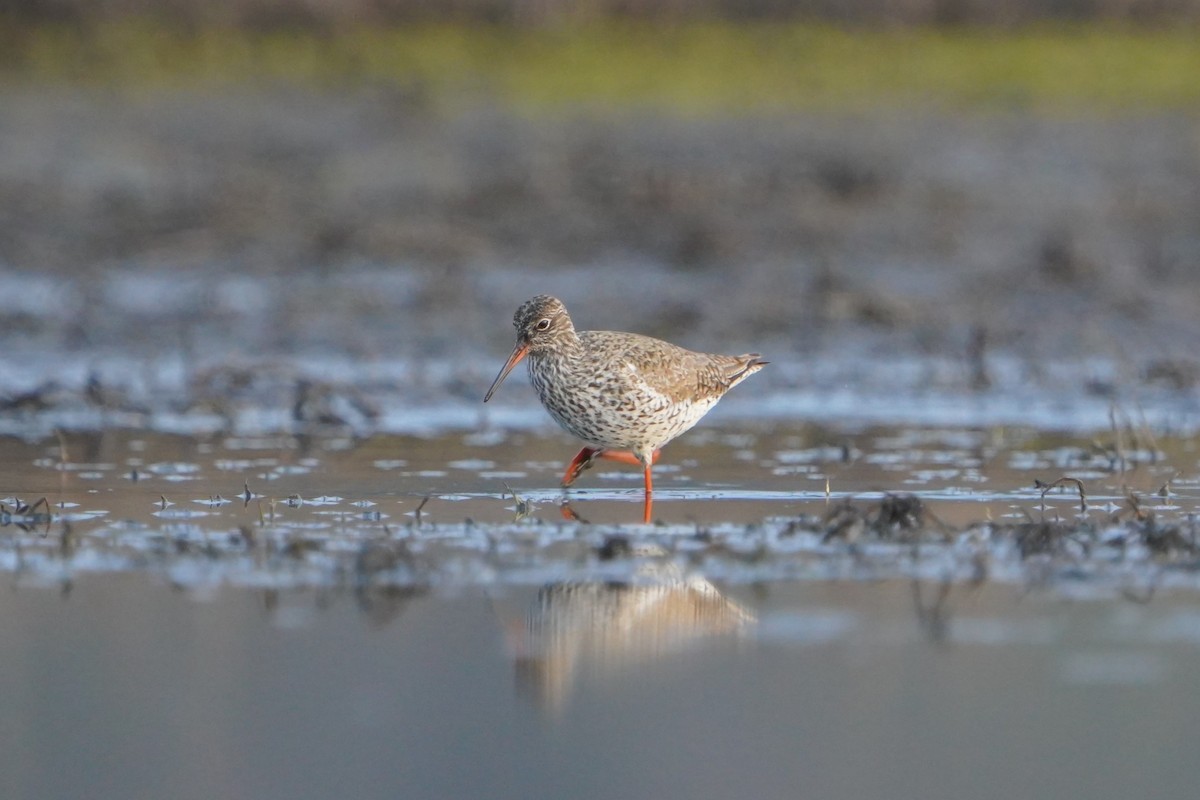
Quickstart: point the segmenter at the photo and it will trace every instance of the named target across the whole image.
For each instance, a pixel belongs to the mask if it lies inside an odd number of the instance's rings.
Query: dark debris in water
[[[919,540],[932,528],[942,533],[948,532],[945,525],[933,515],[921,498],[913,494],[888,494],[878,503],[865,506],[855,504],[848,500],[837,505],[827,513],[820,523],[823,543],[838,540],[853,543],[865,535],[884,541],[907,542]]]
[[[908,578],[974,585],[987,581],[1078,584],[1082,580],[1102,590],[1141,596],[1160,584],[1200,591],[1200,555],[1195,518],[1160,520],[1146,509],[1140,516],[1126,507],[1110,514],[1067,519],[1051,516],[1021,521],[983,521],[960,527],[945,525],[916,494],[894,494],[875,501],[837,503],[827,514],[765,520],[755,524],[611,526],[531,518],[504,524],[430,522],[413,517],[404,527],[358,521],[348,515],[327,526],[268,519],[212,531],[182,519],[157,527],[120,520],[83,520],[57,511],[45,501],[5,503],[0,511],[0,566],[19,580],[72,582],[78,573],[144,571],[162,575],[178,587],[226,584],[283,588],[345,589],[381,619],[415,596],[444,587],[568,581],[598,574],[604,582],[621,584],[645,575],[645,560],[731,582]]]
[[[42,497],[32,503],[28,504],[19,499],[14,499],[11,505],[0,501],[0,527],[14,525],[25,531],[31,531],[40,526],[48,527],[52,519],[52,512],[46,497]]]
[[[1067,548],[1068,543],[1077,543],[1086,548],[1091,543],[1095,541],[1095,532],[1089,524],[1083,523],[1068,522],[1061,520],[1042,520],[1042,521],[1022,523],[1010,526],[998,526],[995,530],[1003,536],[1011,537],[1022,559],[1037,555],[1066,556],[1069,552]]]
[[[1067,485],[1073,486],[1078,490],[1080,502],[1080,508],[1081,512],[1087,511],[1086,496],[1086,491],[1083,482],[1077,478],[1067,477],[1062,477],[1048,484],[1039,480],[1035,480],[1035,488],[1039,489],[1041,493],[1041,497],[1044,499],[1047,493],[1056,488]]]
[[[906,579],[973,585],[986,581],[1087,586],[1145,596],[1149,585],[1200,590],[1200,555],[1195,518],[1199,481],[1189,440],[1151,440],[1120,425],[1111,432],[1116,461],[1094,455],[1085,439],[1052,437],[1042,432],[945,429],[711,431],[680,443],[660,482],[662,520],[652,525],[628,524],[628,511],[642,502],[635,476],[617,469],[568,494],[544,487],[561,473],[557,440],[524,439],[517,448],[502,436],[391,437],[359,441],[349,437],[234,436],[206,439],[123,433],[98,438],[66,434],[31,443],[11,441],[6,484],[39,487],[0,498],[0,569],[18,583],[57,584],[81,574],[144,573],[160,576],[172,586],[237,586],[342,590],[386,610],[419,593],[457,587],[491,587],[589,579],[618,584],[646,575],[648,564],[669,564],[678,573],[734,583]],[[913,489],[880,492],[878,485]],[[1140,465],[1123,473],[1114,464]]]
[[[839,504],[817,523],[807,522],[821,535],[821,542],[842,541],[852,544],[863,540],[895,543],[947,542],[983,528],[993,543],[1012,542],[1022,560],[1037,555],[1065,556],[1075,553],[1085,556],[1101,544],[1121,548],[1140,547],[1156,557],[1187,559],[1198,555],[1197,522],[1191,515],[1184,521],[1159,522],[1153,511],[1140,506],[1132,494],[1125,507],[1117,510],[1100,524],[1091,519],[1039,519],[1016,523],[992,522],[955,531],[932,514],[921,499],[914,495],[889,495],[877,503],[857,504],[848,501]],[[785,534],[792,534],[803,527],[804,521],[794,521],[785,528]],[[1083,498],[1082,484],[1076,480],[1072,484],[1078,484]]]

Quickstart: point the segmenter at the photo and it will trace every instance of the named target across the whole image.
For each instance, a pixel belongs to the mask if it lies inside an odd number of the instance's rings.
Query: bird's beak
[[[511,355],[504,366],[500,371],[487,392],[483,400],[486,403],[511,371],[527,354],[529,347],[527,343],[518,341]]]

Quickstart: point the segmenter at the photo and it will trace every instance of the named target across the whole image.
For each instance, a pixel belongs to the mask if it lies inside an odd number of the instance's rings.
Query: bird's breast
[[[596,365],[584,359],[573,362],[562,359],[530,357],[529,366],[531,381],[543,405],[561,427],[590,444],[608,449],[635,450],[660,447],[694,425],[713,406],[711,402],[673,400],[637,376],[636,371],[622,370],[620,365]]]

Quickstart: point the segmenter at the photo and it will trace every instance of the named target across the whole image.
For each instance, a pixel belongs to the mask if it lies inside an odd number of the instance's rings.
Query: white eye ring
[[[547,318],[543,318],[535,326],[536,330],[540,331],[544,331],[548,329],[551,324],[551,320]]]

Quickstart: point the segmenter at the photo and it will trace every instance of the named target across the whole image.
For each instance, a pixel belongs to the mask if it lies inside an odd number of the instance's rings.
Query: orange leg
[[[570,486],[583,471],[590,467],[593,461],[605,451],[591,448],[583,447],[568,466],[561,483],[564,488]]]
[[[595,460],[600,458],[638,466],[642,466],[642,462],[631,451],[624,451],[608,450],[583,447],[569,465],[564,475],[562,482],[562,487],[569,487]],[[653,454],[651,464],[656,463],[660,456],[661,450],[656,450]]]
[[[576,455],[567,468],[562,481],[562,487],[569,487],[581,473],[590,467],[595,460],[601,458],[644,467],[644,482],[645,488],[643,516],[644,523],[650,524],[652,516],[652,496],[653,486],[651,468],[659,459],[661,451],[657,450],[653,452],[650,466],[643,465],[640,459],[630,451],[607,450],[585,447]],[[564,518],[579,520],[574,512],[564,505],[562,511]]]
[[[644,470],[645,491],[644,500],[644,517],[643,522],[648,525],[651,522],[653,497],[652,496],[652,487],[651,467],[647,466]],[[655,460],[658,454],[656,451]]]
[[[641,460],[630,451],[614,451],[604,450],[599,453],[597,457],[637,466],[642,466]],[[661,453],[659,449],[652,454],[651,464],[657,463]]]

